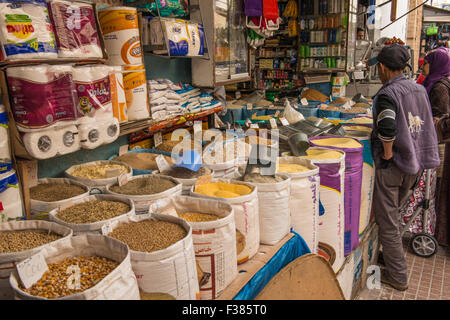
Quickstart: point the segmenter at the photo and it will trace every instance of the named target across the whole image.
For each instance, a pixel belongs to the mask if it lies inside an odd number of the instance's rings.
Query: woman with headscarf
[[[436,121],[445,115],[450,113],[450,50],[446,48],[441,47],[428,54],[424,59],[423,72],[426,78],[423,84],[427,90],[431,103],[433,116]],[[440,145],[441,161],[441,170],[438,175],[440,181],[438,189],[436,225],[435,236],[439,243],[443,245],[450,245],[450,150],[450,143]]]

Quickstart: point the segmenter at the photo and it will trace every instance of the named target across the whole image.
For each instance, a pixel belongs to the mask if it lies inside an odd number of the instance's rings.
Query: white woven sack
[[[180,196],[172,198],[167,210],[163,210],[165,214],[170,214],[176,216],[180,213],[201,213],[212,214],[218,216],[219,220],[200,222],[188,222],[192,228],[192,234],[197,265],[197,272],[199,273],[200,299],[205,300],[215,299],[219,297],[225,288],[236,278],[237,274],[236,237],[234,215],[234,211],[231,205],[222,201],[194,197]]]
[[[110,164],[108,165],[116,164],[121,165],[127,167],[128,171],[127,176],[128,180],[132,178],[133,174],[133,170],[131,166],[126,163],[117,161],[105,160],[101,160],[97,161],[93,161],[79,165],[74,165],[65,171],[65,175],[69,178],[73,180],[77,181],[92,188],[97,188],[101,190],[101,191],[105,191],[107,185],[112,184],[118,182],[119,177],[115,177],[102,179],[90,179],[86,178],[76,177],[72,175],[74,171],[82,167],[97,165],[101,165]]]
[[[141,252],[130,250],[132,268],[138,280],[138,284],[141,291],[145,293],[163,293],[171,296],[178,300],[194,300],[199,299],[199,288],[198,283],[194,249],[192,237],[192,228],[186,221],[180,218],[162,214],[144,214],[133,216],[123,220],[110,222],[108,229],[111,232],[123,223],[136,222],[152,219],[175,223],[183,227],[187,232],[186,237],[165,249],[152,252]]]
[[[14,298],[14,293],[9,283],[9,279],[10,273],[16,270],[16,263],[25,260],[38,252],[43,248],[51,244],[49,243],[41,246],[20,252],[6,253],[0,253],[0,300],[9,300]],[[71,229],[52,222],[27,220],[29,221],[17,221],[0,223],[0,232],[17,231],[22,231],[47,230],[62,236],[63,238],[57,240],[51,243],[59,242],[65,239],[71,237],[73,233]]]
[[[291,224],[293,230],[301,235],[309,247],[312,253],[318,253],[318,234],[319,212],[319,189],[320,183],[319,168],[311,163],[311,161],[294,157],[282,157],[278,159],[279,163],[297,164],[308,167],[310,171],[286,174],[291,178],[290,198],[289,203],[290,208]]]
[[[251,188],[252,192],[248,195],[232,198],[211,197],[206,195],[199,194],[195,192],[195,186],[192,187],[191,192],[192,196],[218,200],[228,203],[233,207],[235,220],[236,229],[241,233],[244,238],[245,244],[240,252],[237,250],[237,263],[240,264],[250,259],[258,252],[260,240],[259,213],[258,192],[257,187],[253,184],[246,182],[229,179],[224,179],[213,179],[212,182],[222,182],[245,185]]]
[[[129,181],[140,179],[148,177],[159,177],[164,178],[173,182],[177,185],[162,192],[154,194],[146,195],[129,195],[121,194],[111,191],[111,187],[118,184],[116,183],[106,186],[106,192],[124,200],[128,199],[133,201],[135,206],[135,214],[145,214],[149,213],[150,206],[155,208],[164,207],[171,197],[178,195],[181,195],[182,189],[182,184],[174,178],[169,176],[165,176],[158,174],[148,174],[146,175],[141,175],[132,177]]]
[[[49,212],[74,200],[80,199],[89,195],[90,188],[87,186],[77,181],[71,179],[63,178],[47,178],[43,179],[39,179],[37,184],[56,183],[76,185],[82,187],[85,191],[83,194],[70,198],[59,201],[49,202],[30,199],[31,213],[31,218],[35,220],[48,220],[48,214]]]
[[[121,264],[93,287],[83,292],[51,300],[140,300],[140,295],[136,277],[132,271],[130,259],[130,252],[128,246],[121,242],[115,239],[100,235],[92,235],[87,234],[69,238],[52,244],[43,248],[41,252],[46,260],[47,264],[55,263],[70,257],[85,256],[98,256],[107,258]],[[10,284],[16,295],[16,299],[23,300],[48,300],[41,297],[33,296],[21,290],[18,285],[18,276],[13,272],[10,277]]]
[[[102,234],[102,227],[106,224],[113,221],[126,219],[127,217],[135,215],[135,208],[134,203],[131,199],[126,199],[112,195],[105,195],[101,194],[99,195],[92,195],[79,199],[70,202],[65,205],[53,210],[49,214],[49,220],[72,229],[74,235],[89,234]],[[108,219],[91,223],[78,224],[65,222],[57,217],[56,216],[59,212],[67,208],[81,203],[88,202],[94,200],[117,201],[127,203],[130,207],[130,211],[122,215]]]
[[[289,233],[291,225],[291,222],[289,204],[291,179],[286,174],[277,174],[277,176],[283,177],[284,181],[273,183],[260,183],[250,182],[257,186],[258,194],[259,219],[260,231],[260,243],[267,245],[275,245]]]

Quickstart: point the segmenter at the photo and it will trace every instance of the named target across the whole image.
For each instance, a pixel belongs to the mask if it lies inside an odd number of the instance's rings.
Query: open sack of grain
[[[19,221],[0,223],[0,300],[7,299],[9,300],[14,298],[14,292],[11,287],[9,281],[10,273],[16,270],[16,264],[30,257],[38,252],[43,248],[48,245],[62,240],[71,237],[73,233],[71,229],[52,222],[42,221]]]
[[[207,183],[193,186],[191,190],[191,196],[219,200],[228,203],[233,207],[236,229],[237,263],[240,264],[252,258],[258,252],[260,240],[259,215],[259,211],[257,187],[251,183],[229,179],[214,179],[209,183]]]
[[[79,165],[75,165],[66,170],[65,173],[66,177],[79,182],[92,188],[97,188],[103,191],[107,185],[117,182],[121,175],[126,175],[129,180],[132,177],[133,173],[132,167],[125,163],[121,162],[106,160],[99,160]]]
[[[77,181],[65,178],[47,178],[43,179],[39,179],[37,185],[30,188],[30,197],[31,215],[32,219],[41,220],[47,220],[49,212],[72,201],[88,196],[90,189],[89,187]]]
[[[103,226],[109,222],[126,218],[135,215],[135,206],[133,201],[129,199],[125,199],[114,195],[92,195],[72,201],[49,212],[49,220],[64,226],[68,227],[73,230],[74,235],[87,234],[101,234]]]
[[[119,156],[112,158],[113,161],[122,162],[128,164],[133,170],[133,176],[141,175],[146,174],[150,174],[154,171],[158,170],[156,159],[160,154],[158,153],[151,153],[152,149],[138,149],[136,150],[132,150]],[[173,164],[172,158],[166,155],[162,155],[169,165]]]
[[[108,224],[103,233],[128,245],[131,255],[131,265],[137,278],[141,295],[141,299],[150,300],[162,299],[193,300],[199,299],[199,289],[191,226],[184,219],[162,214],[145,214],[135,216],[119,221],[114,221]]]
[[[319,209],[319,189],[320,183],[319,168],[312,164],[310,160],[301,159],[297,157],[280,157],[277,161],[277,173],[285,174],[290,177],[291,182],[289,202],[291,225],[294,231],[301,235],[309,247],[311,253],[317,253],[318,249],[318,231]]]
[[[38,254],[42,255],[49,268],[39,280],[26,290],[16,273],[12,273],[9,280],[11,286],[15,293],[16,299],[27,300],[59,299],[64,300],[140,300],[139,290],[136,278],[132,270],[130,260],[130,251],[126,244],[114,239],[100,235],[90,235],[86,234],[69,238],[50,244],[42,249]]]
[[[197,272],[200,289],[200,299],[205,300],[215,299],[219,297],[225,288],[237,277],[236,233],[234,215],[234,211],[231,205],[222,201],[194,197],[182,196],[178,196],[172,198],[167,207],[163,209],[164,213],[182,218],[188,222],[192,228],[192,234],[197,266]]]
[[[152,207],[157,211],[159,207],[164,207],[166,202],[170,200],[171,197],[181,194],[182,188],[182,184],[174,178],[157,174],[151,174],[149,175],[143,175],[132,177],[126,184],[120,185],[117,183],[106,186],[106,192],[115,196],[120,199],[127,200],[131,200],[134,202],[136,214],[144,214],[149,213],[149,209]]]
[[[241,140],[228,140],[224,141],[220,140],[212,142],[205,147],[202,156],[203,166],[212,170],[215,172],[215,177],[227,179],[228,178],[232,179],[240,176],[239,171],[239,166],[246,162],[246,154],[247,150],[246,143],[240,139]]]
[[[183,167],[174,166],[160,173],[162,174],[160,175],[169,176],[173,178],[182,184],[182,195],[189,195],[192,187],[200,176],[208,175],[215,176],[215,172],[211,169],[202,167],[196,172]]]
[[[291,181],[290,177],[284,174],[278,174],[271,176],[262,175],[255,172],[243,176],[242,180],[253,184],[257,187],[258,193],[259,222],[260,226],[260,244],[275,245],[289,233],[291,225],[290,213],[289,206],[290,188]]]

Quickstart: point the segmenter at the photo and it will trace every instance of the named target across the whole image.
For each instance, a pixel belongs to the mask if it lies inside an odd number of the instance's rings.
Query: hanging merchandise
[[[197,274],[200,290],[200,299],[204,300],[217,299],[228,285],[237,277],[236,238],[236,230],[234,216],[234,211],[231,205],[221,201],[191,197],[178,196],[171,199],[167,207],[162,209],[164,214],[168,214],[182,218],[188,222],[192,228],[192,235],[195,253],[197,268]]]
[[[311,161],[298,158],[299,157],[280,157],[277,162],[277,172],[286,174],[290,177],[291,181],[289,204],[290,212],[291,226],[294,231],[300,234],[308,245],[312,253],[318,253],[318,236],[319,214],[319,189],[320,185],[319,168],[311,163]]]
[[[44,276],[55,280],[51,281],[42,278],[37,281],[26,291],[22,285],[16,273],[12,273],[10,277],[10,284],[18,300],[124,300],[139,300],[140,298],[137,280],[132,270],[130,259],[130,251],[126,244],[111,238],[99,235],[84,235],[73,237],[68,237],[60,241],[53,242],[45,246],[39,253],[50,268]],[[85,268],[80,268],[81,273],[80,278],[88,280],[81,285],[83,290],[65,288],[69,283],[76,287],[75,270],[68,272],[64,264],[68,266],[79,264],[89,266]],[[60,288],[57,284],[62,279],[63,284]],[[55,264],[51,269],[50,264]],[[101,262],[102,268],[98,267]]]
[[[17,242],[16,250],[8,250],[0,252],[0,300],[10,300],[14,299],[14,292],[9,283],[10,274],[16,271],[16,264],[30,257],[52,243],[63,241],[72,236],[72,230],[66,227],[58,225],[55,223],[44,221],[34,221],[29,220],[25,221],[17,221],[0,223],[0,234],[2,237],[2,241],[8,241],[9,236]],[[35,242],[24,241],[30,236],[35,236]]]
[[[68,65],[44,65],[17,67],[12,67],[7,69],[7,78],[11,100],[13,114],[19,131],[27,132],[31,132],[37,129],[43,130],[47,130],[55,126],[61,126],[75,124],[76,115],[75,102],[75,93],[72,72],[72,66]]]
[[[269,30],[278,30],[279,28],[279,17],[278,0],[263,0],[263,12],[264,20],[266,24],[266,28]]]
[[[12,165],[9,134],[8,127],[8,120],[6,110],[4,106],[0,104],[0,174],[4,173],[12,169]]]
[[[0,41],[1,47],[0,60],[50,59],[54,59],[58,57],[58,52],[53,31],[53,27],[48,16],[46,0],[0,0]]]
[[[297,1],[295,0],[289,0],[283,12],[283,16],[289,18],[294,18],[294,19],[298,17],[298,10]]]
[[[142,50],[139,32],[138,19],[136,8],[126,7],[106,7],[99,10],[98,14],[100,25],[103,35],[106,50],[108,54],[108,64],[113,66],[135,64],[143,64]]]
[[[199,300],[199,289],[192,233],[192,227],[183,219],[164,214],[147,214],[130,217],[124,220],[113,222],[102,232],[109,237],[117,239],[129,246],[131,255],[131,264],[138,281],[142,299],[189,300]],[[136,237],[139,233],[140,237]]]
[[[262,24],[263,10],[263,0],[246,0],[245,2],[245,6],[244,10],[246,18],[246,24],[248,28],[253,29],[261,29]],[[249,23],[249,19],[250,17],[250,21]]]
[[[359,222],[361,202],[362,177],[363,165],[363,145],[357,140],[352,138],[334,137],[329,137],[328,136],[311,138],[310,142],[312,146],[323,147],[340,150],[346,153],[345,161],[346,163],[345,175],[344,206],[345,213],[344,240],[344,255],[349,255],[352,251],[358,247],[359,241]]]
[[[21,195],[19,185],[18,178],[16,174],[15,170],[11,170],[5,173],[0,174],[0,222],[7,222],[9,221],[23,219],[24,215]]]
[[[50,17],[55,28],[55,32],[58,49],[58,57],[63,58],[102,58],[103,54],[96,23],[96,14],[93,6],[86,3],[58,0],[47,0]]]
[[[127,109],[128,120],[140,120],[145,119],[150,117],[148,102],[148,95],[145,70],[144,65],[140,65],[132,66],[123,66],[123,77],[125,93],[126,97]]]

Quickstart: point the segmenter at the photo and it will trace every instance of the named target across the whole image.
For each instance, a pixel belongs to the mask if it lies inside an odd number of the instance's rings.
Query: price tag
[[[42,253],[41,252],[32,256],[16,265],[16,269],[22,283],[26,289],[30,288],[34,283],[41,279],[44,273],[48,270],[48,266],[46,262]]]
[[[250,128],[257,129],[259,128],[259,125],[256,123],[253,124],[252,125],[251,123]]]
[[[195,184],[195,189],[199,186],[205,184],[211,183],[212,177],[211,175],[203,175],[198,178]]]
[[[279,117],[280,111],[276,111],[275,116],[275,117]]]
[[[306,98],[302,98],[301,100],[301,104],[305,106],[308,105],[308,100]]]
[[[119,156],[124,154],[127,153],[128,153],[129,147],[129,145],[128,144],[121,146],[119,149]]]
[[[106,172],[106,178],[110,178],[117,177],[121,174],[121,169],[119,168],[114,168],[112,169],[107,169]]]
[[[154,139],[154,146],[157,147],[162,144],[162,133],[160,132],[156,132],[158,133],[155,133],[153,137]]]
[[[253,109],[253,105],[249,103],[247,105],[247,110],[252,110]]]
[[[108,222],[104,224],[101,229],[102,233],[102,235],[107,235],[113,231],[112,228],[112,226],[110,222]]]
[[[159,171],[162,172],[167,170],[170,169],[171,166],[170,165],[166,160],[163,155],[158,155],[155,160],[157,164]]]
[[[276,119],[272,118],[271,120],[270,118],[270,124],[272,129],[277,129],[277,126]]]
[[[241,98],[241,94],[240,91],[236,91],[235,94],[236,99],[240,99]]]
[[[286,118],[282,117],[280,118],[279,119],[283,126],[285,126],[289,125],[289,123]]]
[[[364,77],[364,72],[362,71],[355,71],[354,74],[354,78],[357,80],[362,80],[366,77]]]
[[[119,186],[122,186],[128,183],[128,179],[127,172],[125,172],[121,174],[118,178],[118,182]]]

